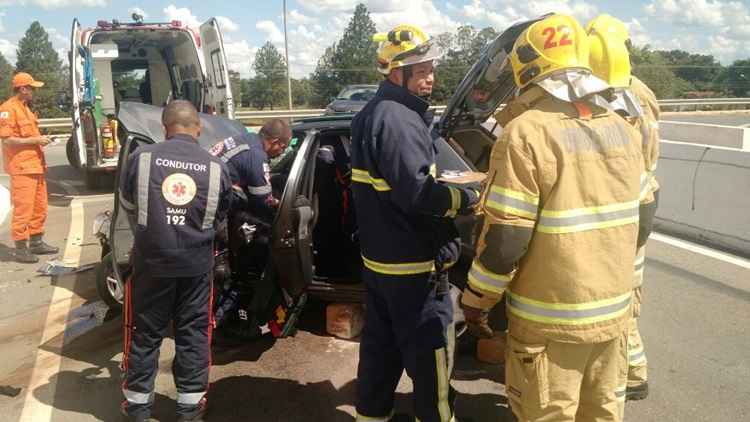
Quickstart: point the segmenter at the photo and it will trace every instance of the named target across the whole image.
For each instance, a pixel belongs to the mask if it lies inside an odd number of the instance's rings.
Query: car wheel
[[[76,169],[80,169],[81,165],[79,157],[78,147],[75,133],[68,138],[66,145],[66,153],[67,159],[71,166]]]
[[[98,294],[101,300],[111,309],[117,311],[121,311],[124,300],[124,286],[117,278],[114,272],[112,254],[108,254],[103,257],[101,261],[96,267],[96,285]]]

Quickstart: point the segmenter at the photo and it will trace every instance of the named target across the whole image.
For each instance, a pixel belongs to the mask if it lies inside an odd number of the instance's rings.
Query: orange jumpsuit
[[[42,234],[44,230],[44,225],[47,215],[47,190],[45,178],[46,164],[42,147],[38,145],[16,145],[2,141],[4,168],[5,172],[11,176],[11,202],[13,206],[11,229],[11,236],[14,241],[20,241],[28,239],[32,235]],[[0,139],[12,137],[26,138],[40,135],[37,116],[29,108],[26,104],[13,96],[0,106]]]

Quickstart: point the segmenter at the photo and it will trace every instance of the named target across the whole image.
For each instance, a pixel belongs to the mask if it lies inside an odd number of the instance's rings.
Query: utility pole
[[[292,101],[291,80],[290,73],[290,67],[288,49],[287,24],[287,4],[286,0],[283,0],[283,21],[284,29],[285,49],[286,71],[288,90],[288,109],[292,110],[293,106]]]

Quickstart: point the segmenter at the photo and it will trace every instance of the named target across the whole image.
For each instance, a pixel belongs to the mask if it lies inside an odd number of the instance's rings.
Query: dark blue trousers
[[[435,286],[431,283],[429,274],[407,275],[394,276],[377,273],[365,268],[362,273],[367,289],[366,321],[360,347],[356,405],[358,421],[388,421],[393,412],[395,389],[405,369],[414,384],[413,398],[416,417],[422,422],[451,421],[453,412],[452,406],[453,398],[449,383],[452,351],[448,337],[452,335],[452,306],[449,293],[438,299],[435,293]]]
[[[163,339],[168,333],[169,323],[173,322],[175,337],[175,356],[172,368],[177,391],[177,413],[188,413],[205,404],[205,395],[208,388],[211,359],[212,301],[212,277],[210,273],[188,278],[163,278],[153,276],[146,271],[137,272],[126,284],[124,315],[124,353],[122,365],[124,378],[122,388],[126,401],[122,404],[130,416],[149,416],[154,394],[154,383],[158,368],[159,350]]]

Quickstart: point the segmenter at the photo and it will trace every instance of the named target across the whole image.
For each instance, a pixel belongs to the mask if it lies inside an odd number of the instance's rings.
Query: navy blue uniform
[[[477,201],[476,192],[440,184],[435,179],[435,147],[430,134],[431,117],[427,102],[388,81],[383,81],[375,97],[355,117],[352,126],[352,186],[359,227],[361,249],[364,262],[363,278],[367,288],[367,315],[360,351],[358,378],[357,412],[359,420],[387,421],[392,413],[394,392],[404,368],[413,381],[416,417],[423,421],[449,421],[452,416],[452,406],[449,398],[448,331],[452,325],[452,307],[448,294],[437,294],[431,273],[437,265],[439,270],[447,268],[457,259],[456,248],[447,246],[445,242],[455,244],[455,225],[443,220],[470,209]],[[446,249],[453,251],[453,259],[437,259]]]
[[[170,321],[174,321],[176,353],[173,368],[177,391],[178,413],[189,414],[205,404],[210,364],[210,341],[212,325],[212,271],[214,255],[213,243],[218,222],[225,217],[229,207],[231,183],[227,169],[222,162],[202,149],[194,138],[186,135],[176,135],[165,142],[139,147],[129,158],[128,166],[121,178],[119,202],[136,220],[134,249],[132,254],[133,276],[127,283],[124,314],[125,348],[122,366],[126,376],[122,386],[126,401],[122,404],[131,416],[148,417],[153,399],[160,346]]]
[[[247,133],[238,138],[230,137],[214,145],[209,152],[227,164],[233,184],[243,189],[247,196],[248,202],[248,210],[252,215],[261,220],[270,223],[273,219],[276,209],[269,178],[270,169],[268,156],[263,148],[260,137],[256,134]]]

